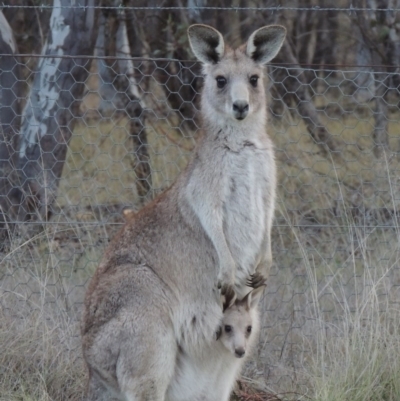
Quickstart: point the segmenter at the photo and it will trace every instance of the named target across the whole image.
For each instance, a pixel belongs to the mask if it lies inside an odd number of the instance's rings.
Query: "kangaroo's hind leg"
[[[154,316],[154,310],[152,310],[153,318],[150,323],[145,313],[142,317],[146,320],[146,325],[141,325],[137,320],[137,315],[133,326],[128,329],[130,341],[125,343],[123,353],[119,357],[117,367],[117,377],[121,392],[125,397],[127,401],[164,401],[168,387],[175,372],[175,367],[177,355],[177,347],[176,340],[172,324],[161,312],[159,316]]]
[[[94,371],[90,369],[89,374],[89,378],[86,396],[85,401],[109,401],[114,400],[110,392],[104,384],[104,383],[97,375]]]

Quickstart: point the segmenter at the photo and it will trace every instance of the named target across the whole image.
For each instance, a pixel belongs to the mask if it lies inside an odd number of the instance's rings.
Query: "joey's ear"
[[[209,26],[200,24],[190,25],[188,29],[188,36],[191,49],[198,60],[205,64],[215,64],[219,62],[224,53],[224,41],[222,35],[215,29]]]
[[[246,50],[246,54],[256,62],[260,64],[266,64],[276,56],[280,49],[284,41],[286,34],[286,30],[283,26],[277,25],[271,25],[260,28],[253,33],[248,40]]]
[[[236,293],[232,293],[234,294],[230,296],[224,295],[221,296],[222,300],[223,308],[223,312],[224,312],[229,308],[233,306],[237,298],[237,297]]]
[[[263,285],[259,287],[258,287],[247,294],[243,300],[244,301],[246,302],[247,308],[249,310],[254,308],[257,306],[266,287],[267,286]]]

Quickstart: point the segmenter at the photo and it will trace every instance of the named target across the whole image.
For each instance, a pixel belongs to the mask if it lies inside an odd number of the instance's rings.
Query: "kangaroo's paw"
[[[253,273],[255,274],[250,275],[250,278],[247,280],[246,285],[250,287],[254,288],[254,289],[267,284],[267,278],[258,272]]]

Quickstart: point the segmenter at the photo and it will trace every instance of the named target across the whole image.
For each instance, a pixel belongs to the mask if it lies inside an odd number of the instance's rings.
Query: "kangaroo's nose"
[[[244,348],[239,348],[235,349],[235,356],[239,358],[242,358],[244,356],[245,352]]]
[[[240,120],[244,119],[247,115],[249,110],[249,105],[247,101],[243,100],[238,100],[233,103],[233,108],[234,114],[236,119]]]

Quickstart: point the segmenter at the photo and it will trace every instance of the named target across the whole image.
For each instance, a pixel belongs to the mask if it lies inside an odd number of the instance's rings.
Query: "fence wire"
[[[202,76],[199,63],[174,59],[124,58],[132,64],[121,68],[124,57],[69,57],[73,68],[86,70],[84,82],[75,82],[73,73],[55,68],[57,76],[64,74],[71,94],[76,83],[85,86],[80,97],[70,96],[62,105],[60,114],[69,110],[69,117],[61,116],[53,130],[38,138],[41,126],[49,116],[36,117],[40,101],[59,102],[59,94],[52,96],[56,82],[45,82],[46,76],[41,77],[41,87],[36,87],[37,63],[35,53],[21,56],[1,55],[9,61],[10,68],[0,71],[2,77],[0,115],[14,112],[13,101],[20,104],[19,112],[3,125],[1,146],[8,148],[9,158],[1,158],[2,241],[0,279],[0,306],[5,315],[22,318],[39,311],[48,317],[58,314],[73,323],[70,333],[80,342],[77,329],[85,289],[109,241],[129,216],[170,185],[187,164],[201,126],[199,106]],[[279,390],[293,388],[304,383],[303,394],[307,394],[307,377],[302,372],[308,362],[320,331],[332,333],[330,339],[345,334],[342,322],[375,287],[380,308],[400,303],[399,244],[400,98],[399,75],[395,72],[377,72],[366,66],[361,68],[317,69],[283,65],[271,65],[267,67],[268,133],[274,142],[278,169],[278,201],[272,238],[274,264],[263,304],[262,331],[257,359],[247,367],[249,376],[262,378]],[[42,178],[34,180],[31,172],[43,168]],[[56,56],[40,60],[54,68]],[[48,83],[48,96],[41,92]],[[40,99],[35,104],[32,95]]]

